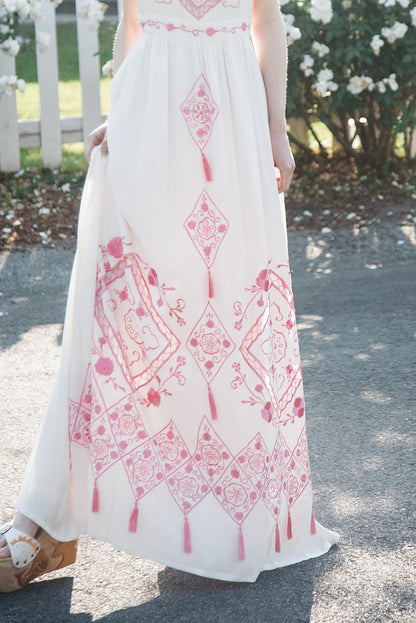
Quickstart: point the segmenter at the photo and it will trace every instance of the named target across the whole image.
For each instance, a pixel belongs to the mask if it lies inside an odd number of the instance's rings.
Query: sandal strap
[[[17,529],[8,523],[0,528],[0,532],[4,537],[9,548],[13,565],[15,568],[21,568],[29,564],[33,560],[40,550],[40,544],[36,539]]]

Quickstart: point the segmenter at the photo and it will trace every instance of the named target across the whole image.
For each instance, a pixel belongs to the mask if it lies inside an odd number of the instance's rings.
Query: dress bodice
[[[249,25],[251,21],[252,0],[138,0],[138,5],[141,21],[151,20],[156,23],[159,19],[162,24],[169,24],[175,27],[183,25],[203,30],[213,25],[220,24],[239,25],[244,24]]]

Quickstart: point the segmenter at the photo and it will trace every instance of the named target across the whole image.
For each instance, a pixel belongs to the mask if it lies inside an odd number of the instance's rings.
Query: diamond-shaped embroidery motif
[[[229,466],[219,480],[213,489],[215,495],[217,499],[226,512],[240,525],[260,498],[258,493],[250,480],[241,469],[238,463],[234,460]]]
[[[159,314],[153,304],[149,289],[140,267],[136,254],[131,253],[125,255],[115,266],[109,267],[105,274],[98,281],[96,296],[95,316],[102,334],[99,341],[109,346],[113,358],[118,364],[125,379],[133,391],[147,384],[164,364],[169,360],[180,346],[180,341],[170,329]],[[96,367],[101,363],[106,364],[108,359],[101,356],[94,368],[101,374],[107,374]]]
[[[220,211],[205,189],[204,189],[200,195],[192,211],[183,224],[188,233],[192,241],[208,268],[211,267],[215,259],[219,248],[229,228],[229,222]]]
[[[163,482],[165,476],[160,467],[159,462],[149,440],[147,441],[123,458],[123,463],[125,466],[129,481],[135,496],[136,500],[140,499],[161,482]]]
[[[236,459],[257,490],[257,491],[261,496],[266,480],[270,465],[270,456],[264,441],[260,434],[257,434],[251,441],[236,457]]]
[[[208,12],[222,0],[180,0],[182,5],[192,16],[198,20],[200,19]]]
[[[156,453],[165,476],[183,465],[190,457],[190,453],[186,445],[174,424],[171,420],[168,425],[158,433],[152,437],[153,447]]]
[[[194,358],[206,380],[209,382],[215,377],[227,358],[233,351],[235,346],[215,312],[209,301],[205,310],[193,329],[187,341],[187,346]]]
[[[197,79],[188,95],[180,108],[191,135],[193,139],[200,149],[202,151],[210,138],[215,120],[218,114],[219,110],[212,96],[211,91],[205,76],[202,73]]]
[[[301,381],[301,369],[297,356],[292,358],[294,365],[290,364],[290,355],[293,350],[293,340],[288,338],[293,322],[283,322],[285,317],[290,319],[293,314],[293,294],[281,277],[276,272],[269,270],[270,282],[270,308],[265,307],[244,337],[239,350],[248,364],[267,387],[276,413],[280,416],[292,400]],[[290,375],[282,375],[278,377],[276,373],[279,363],[280,367],[292,369]],[[284,329],[279,331],[275,328]],[[277,424],[277,415],[275,420]]]
[[[171,475],[166,481],[172,496],[185,515],[200,502],[209,493],[210,489],[196,463],[191,459]]]
[[[277,520],[280,514],[281,506],[281,497],[283,478],[283,473],[284,461],[282,443],[280,435],[277,435],[276,442],[271,457],[271,462],[267,479],[265,481],[262,496],[265,504],[268,508],[277,522]]]
[[[227,447],[221,439],[216,433],[205,416],[204,416],[199,429],[197,447],[193,457],[204,476],[211,486],[215,483],[233,458]]]
[[[304,426],[292,451],[291,452],[285,440],[282,438],[282,444],[284,444],[284,459],[285,463],[284,470],[284,487],[286,492],[288,507],[290,508],[302,494],[310,481],[310,474],[308,458],[303,456],[303,452],[307,452],[305,428]]]

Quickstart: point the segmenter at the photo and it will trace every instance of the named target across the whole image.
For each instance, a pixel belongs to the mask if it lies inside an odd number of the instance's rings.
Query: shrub
[[[416,0],[281,0],[282,10],[286,23],[289,51],[288,117],[302,118],[313,132],[312,121],[318,119],[326,125],[347,154],[360,161],[364,160],[375,168],[381,168],[389,163],[394,153],[395,139],[398,133],[404,132],[406,157],[410,158],[412,132],[416,125]],[[361,144],[360,151],[354,150],[357,136]],[[320,142],[320,150],[325,150]],[[300,146],[308,150],[307,145]]]

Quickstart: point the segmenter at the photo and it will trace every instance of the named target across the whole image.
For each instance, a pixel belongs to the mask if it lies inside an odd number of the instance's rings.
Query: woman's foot
[[[34,537],[38,530],[39,526],[25,516],[18,512],[15,517],[13,522],[13,526],[17,529],[25,533],[29,536]],[[4,536],[0,535],[0,559],[10,557],[10,552],[5,540]]]

